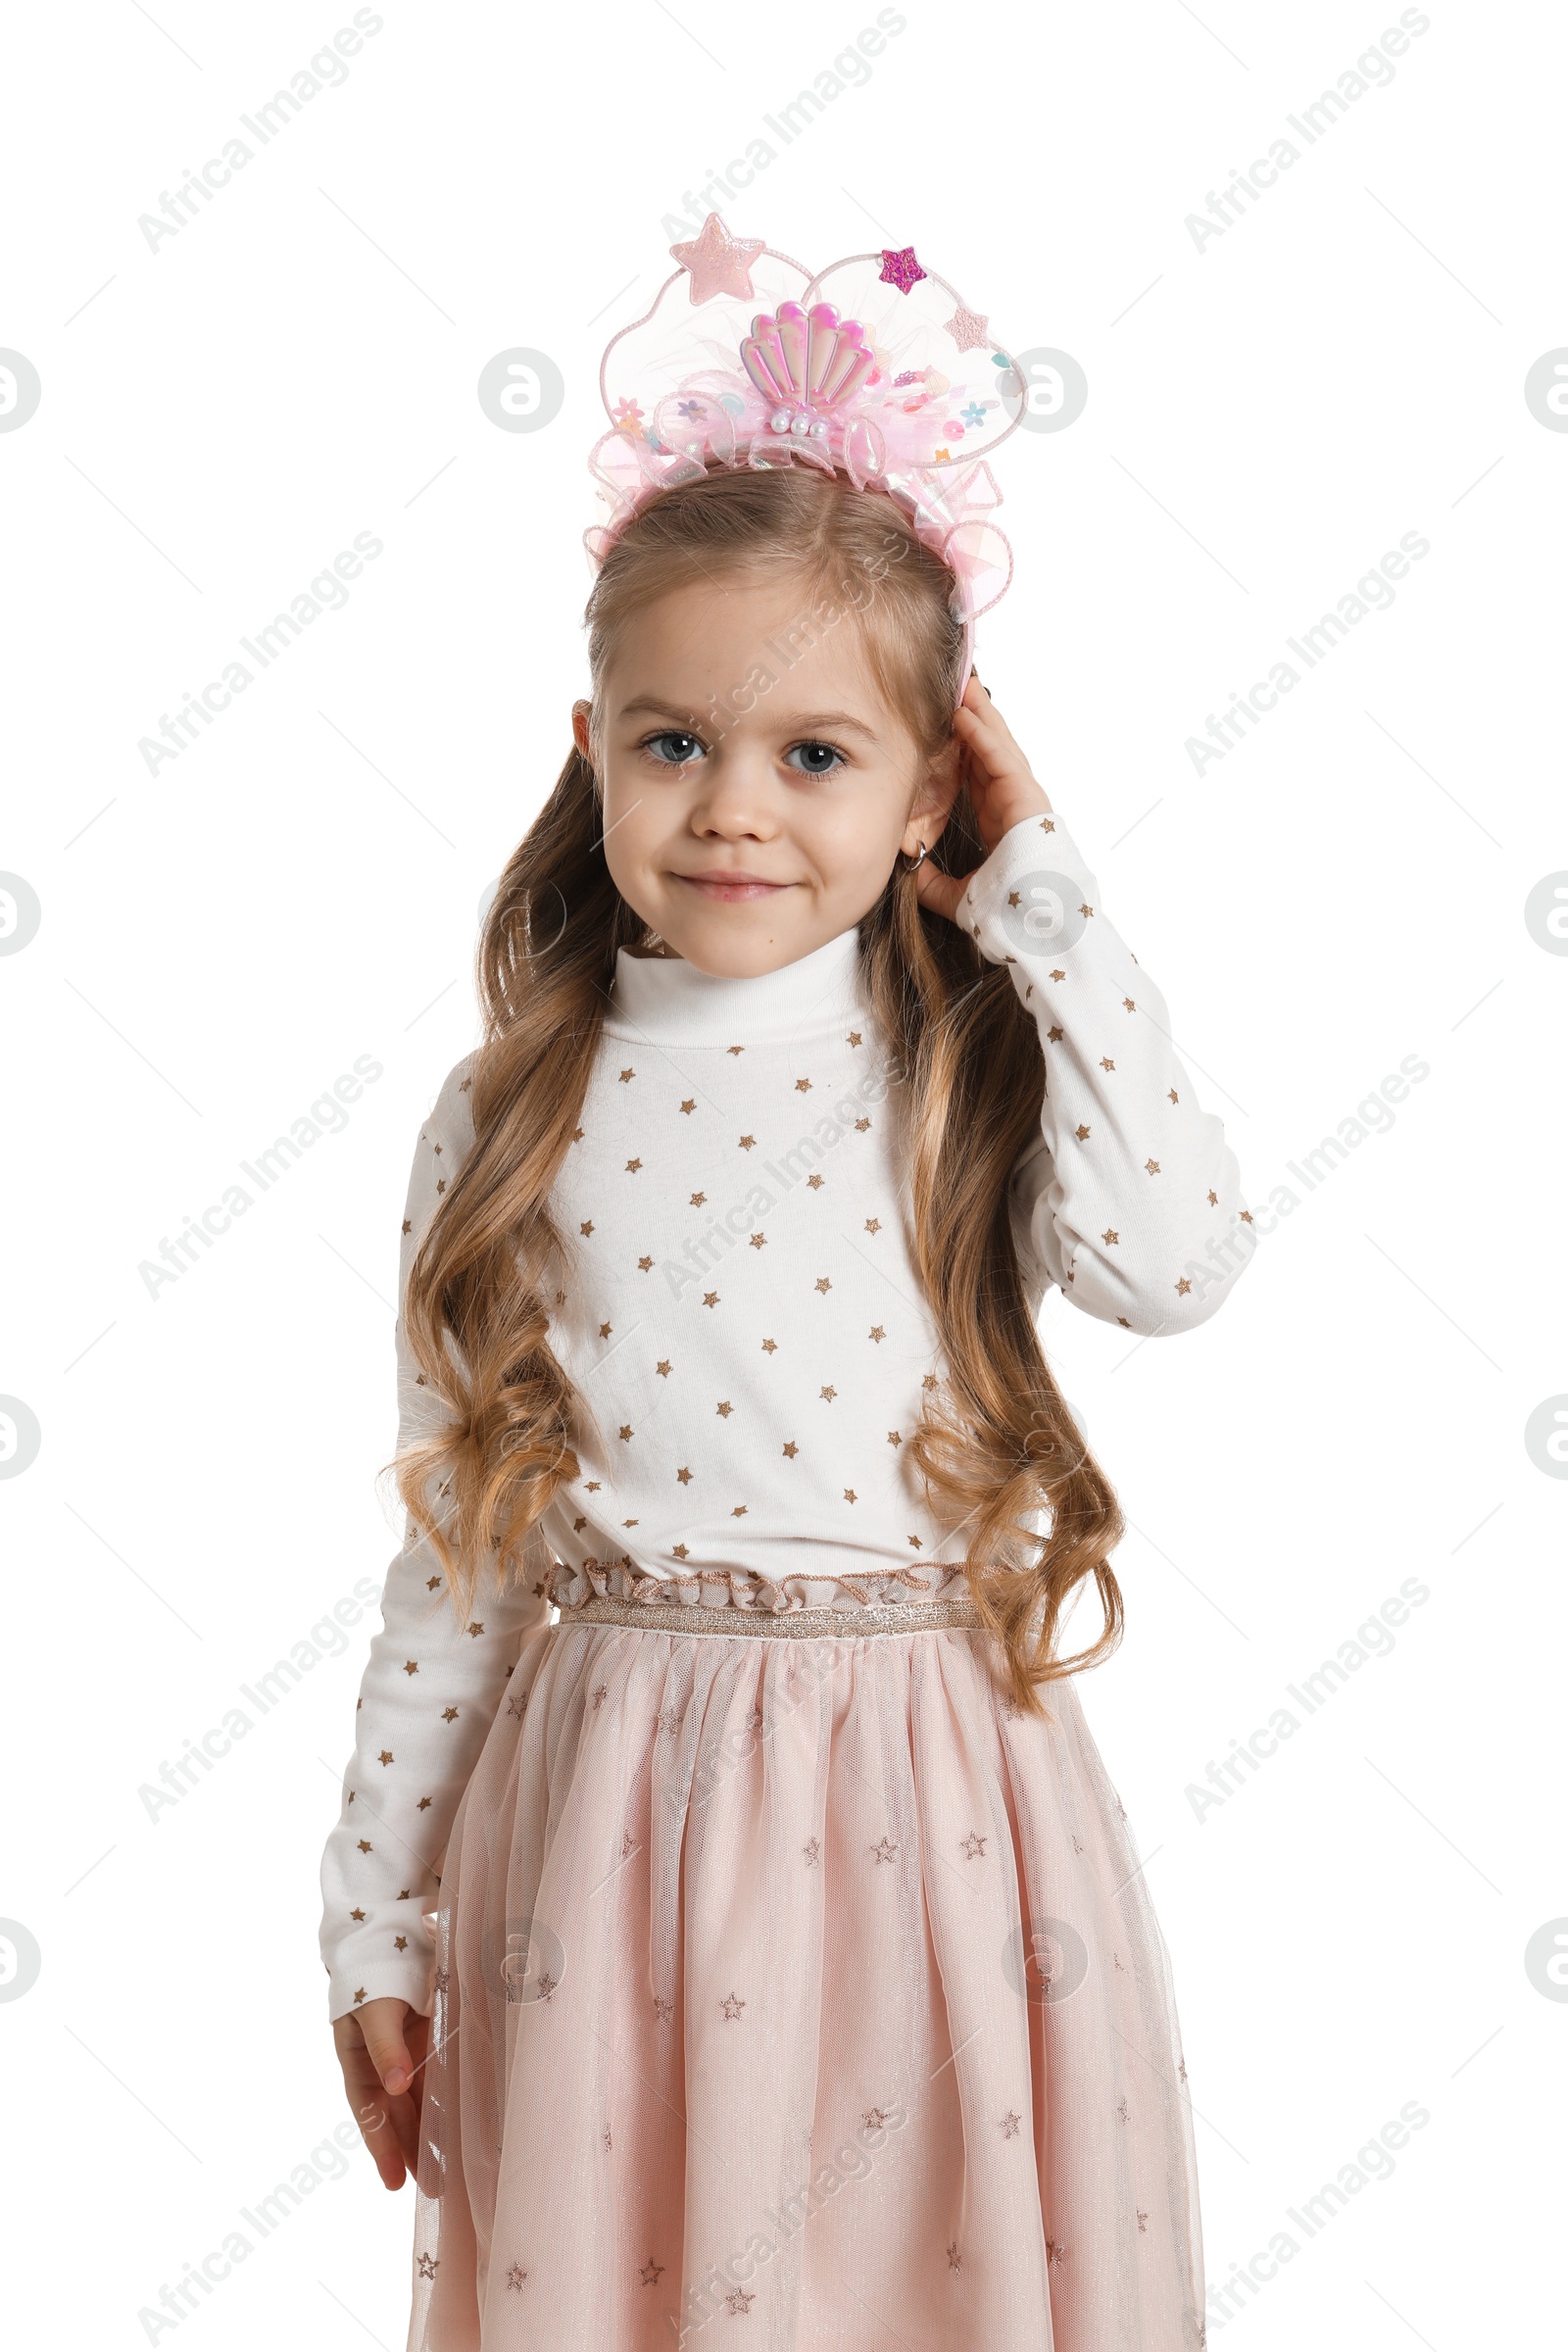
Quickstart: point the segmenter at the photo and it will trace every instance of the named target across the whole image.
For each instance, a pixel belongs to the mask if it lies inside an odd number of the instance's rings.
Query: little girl
[[[322,1947],[346,2085],[384,2182],[417,2178],[413,2352],[631,2352],[731,2339],[760,2351],[1192,2352],[1205,2337],[1193,2130],[1167,1962],[1130,1833],[1069,1679],[1116,1643],[1118,1507],[1049,1370],[1035,1328],[1045,1292],[1142,1337],[1189,1330],[1215,1310],[1244,1257],[1238,1165],[1172,1049],[1164,1001],[1107,920],[1085,859],[969,664],[978,579],[1004,557],[985,450],[1016,422],[1024,390],[984,322],[906,250],[855,258],[816,279],[711,219],[653,306],[608,352],[598,476],[612,497],[588,616],[592,697],[573,706],[574,751],[501,881],[480,945],[484,1043],[451,1072],[419,1136],[403,1226],[399,1471],[410,1535],[389,1572],[339,1821],[324,1858]],[[1064,1613],[1092,1581],[1103,1622],[1087,1647],[1061,1654]]]

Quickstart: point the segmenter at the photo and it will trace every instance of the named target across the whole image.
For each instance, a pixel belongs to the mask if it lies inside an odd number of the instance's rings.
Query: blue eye
[[[805,759],[800,772],[814,776],[825,776],[833,773],[837,765],[844,763],[844,755],[831,745],[816,741],[807,741],[792,747],[787,757],[793,760],[798,752]]]
[[[645,739],[642,748],[662,764],[681,765],[689,763],[702,752],[701,742],[694,734],[680,730],[666,730]],[[674,747],[666,750],[658,747]]]

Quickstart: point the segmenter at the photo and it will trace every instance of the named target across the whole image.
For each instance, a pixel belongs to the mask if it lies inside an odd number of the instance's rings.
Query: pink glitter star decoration
[[[717,213],[710,213],[697,239],[669,247],[670,256],[691,274],[690,298],[694,305],[704,303],[719,293],[754,299],[751,270],[765,241],[732,237]]]
[[[879,281],[890,283],[907,296],[913,284],[928,275],[916,261],[913,246],[901,249],[882,249],[882,268]]]
[[[948,330],[959,352],[985,346],[989,342],[988,318],[973,312],[960,305],[948,324]]]

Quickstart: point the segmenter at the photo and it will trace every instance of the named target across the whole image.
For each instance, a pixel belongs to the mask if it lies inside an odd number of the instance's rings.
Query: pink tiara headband
[[[999,601],[1012,577],[1011,548],[993,518],[1002,498],[986,459],[1020,421],[1026,392],[1016,365],[949,282],[920,265],[911,247],[849,256],[816,274],[758,239],[733,237],[717,214],[710,214],[697,239],[668,249],[678,266],[644,315],[612,337],[602,360],[599,388],[611,425],[588,459],[610,518],[584,532],[584,546],[596,570],[631,517],[657,492],[713,469],[809,465],[894,498],[954,577],[952,607],[964,631],[960,698],[972,664],[975,620]]]

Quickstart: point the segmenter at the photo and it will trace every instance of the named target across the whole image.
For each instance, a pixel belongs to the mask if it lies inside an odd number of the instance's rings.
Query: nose
[[[730,741],[721,745],[700,765],[689,818],[693,831],[728,839],[771,839],[778,833],[777,786],[765,749],[760,745]]]

